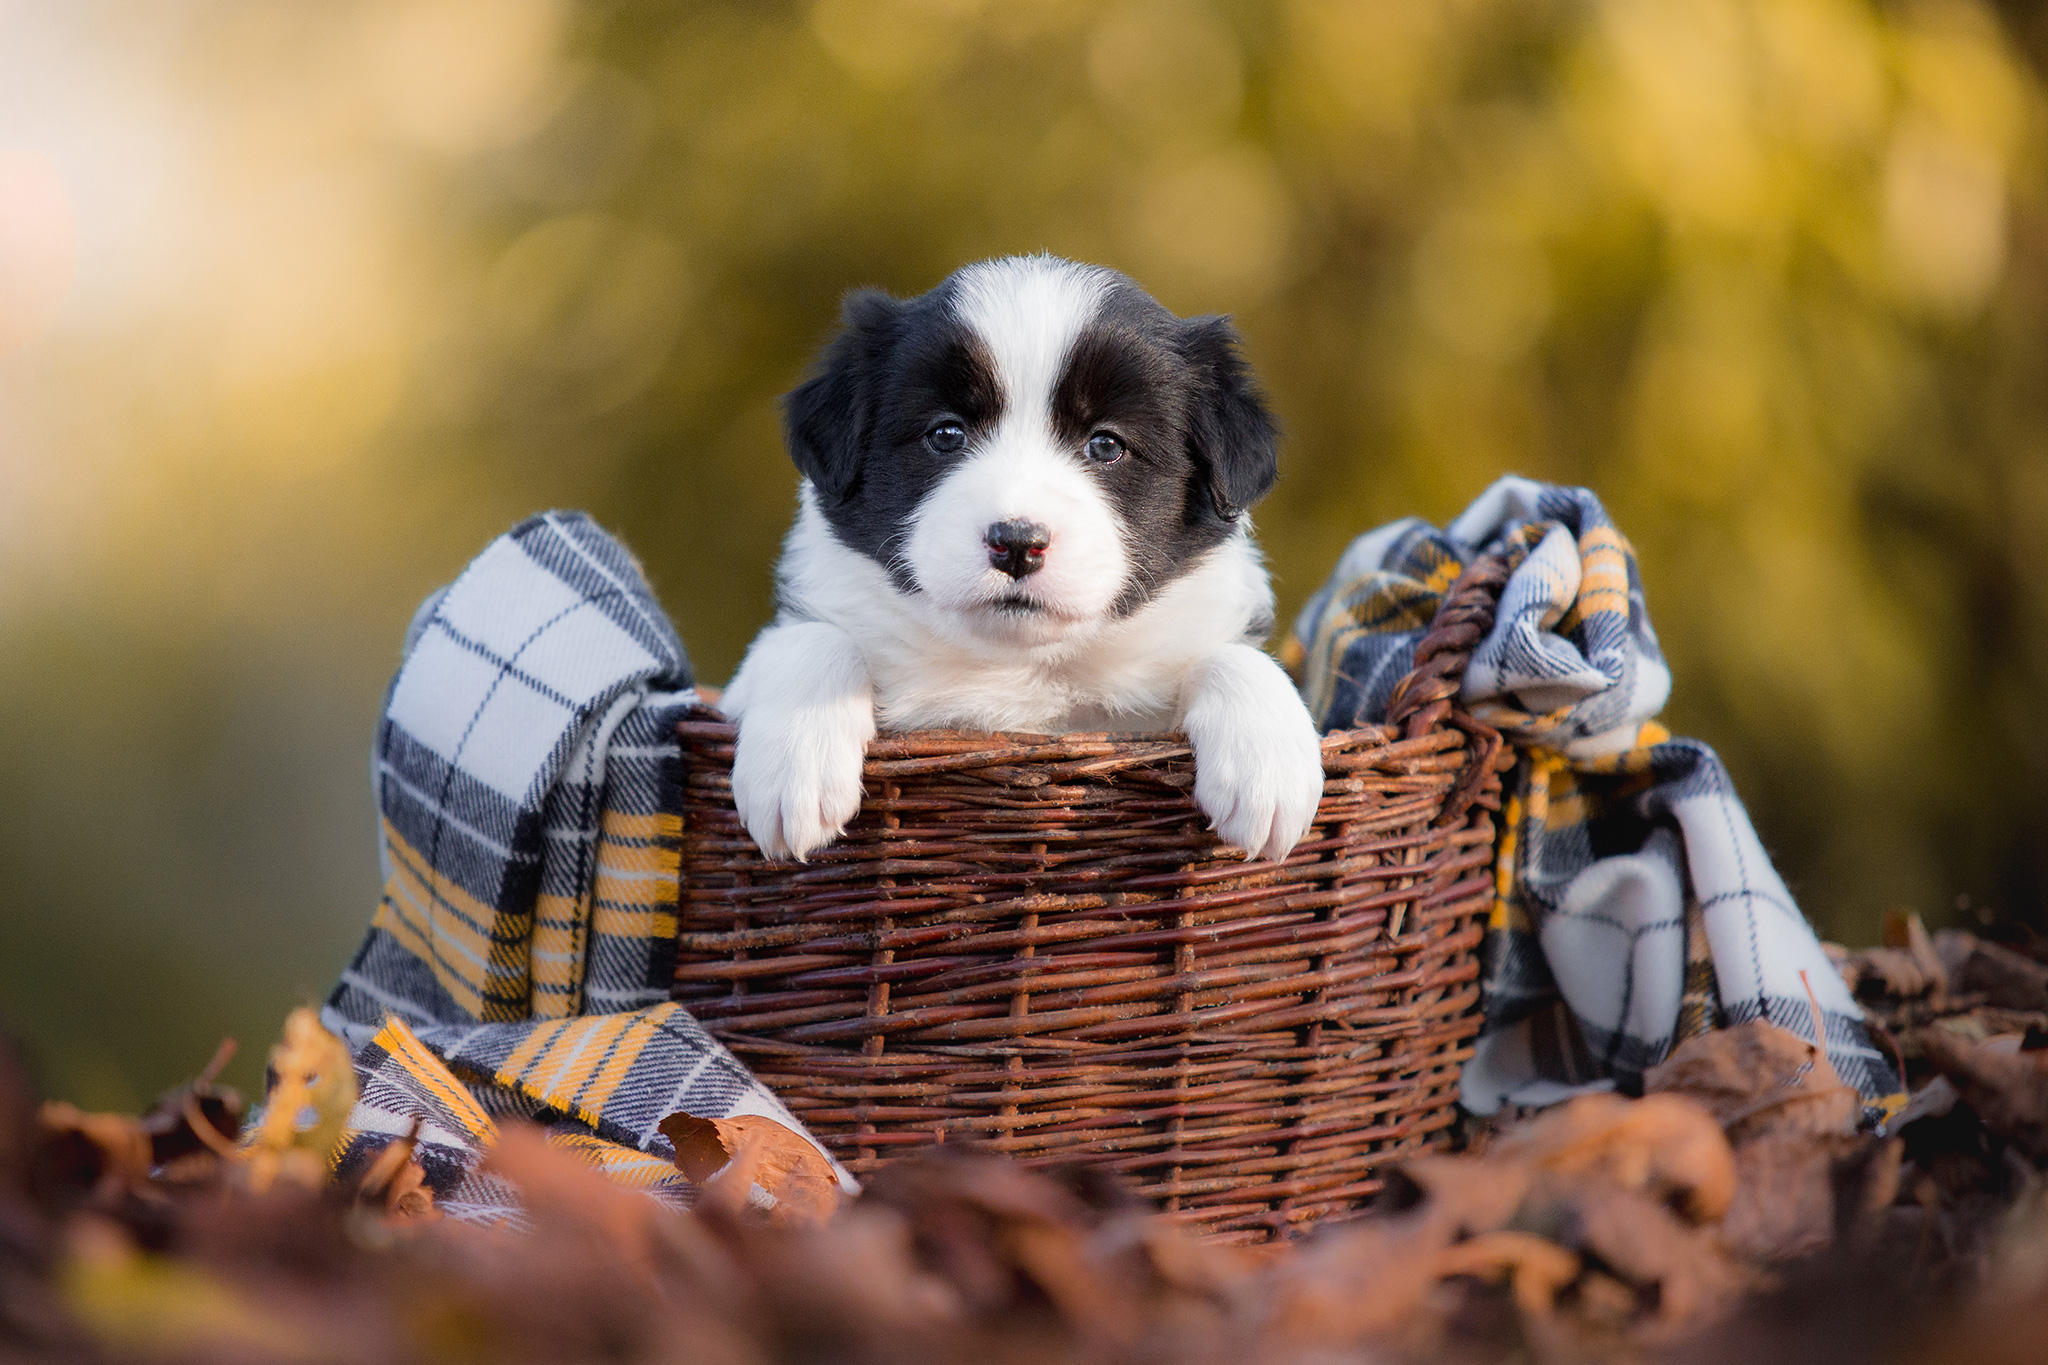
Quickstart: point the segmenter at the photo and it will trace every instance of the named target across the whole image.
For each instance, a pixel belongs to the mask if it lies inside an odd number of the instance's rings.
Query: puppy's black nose
[[[1024,520],[1008,520],[992,524],[985,534],[990,564],[1014,579],[1020,579],[1043,568],[1045,552],[1050,540],[1050,533],[1044,525]]]

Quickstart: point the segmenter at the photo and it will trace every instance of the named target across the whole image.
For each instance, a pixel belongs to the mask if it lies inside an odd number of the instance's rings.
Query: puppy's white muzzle
[[[904,558],[919,588],[974,634],[1021,642],[1048,642],[1103,617],[1125,587],[1130,565],[1118,520],[1098,481],[1074,458],[1052,448],[1049,441],[1000,434],[937,483],[913,516]]]

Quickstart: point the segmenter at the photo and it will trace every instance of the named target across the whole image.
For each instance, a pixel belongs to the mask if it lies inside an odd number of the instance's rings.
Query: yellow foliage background
[[[51,1085],[89,1103],[131,1103],[203,1062],[222,1028],[262,1040],[289,1004],[324,992],[368,918],[376,877],[365,760],[384,685],[413,604],[519,516],[550,505],[587,507],[641,554],[707,681],[722,680],[770,609],[769,571],[794,488],[774,412],[851,285],[919,292],[968,259],[1041,248],[1124,268],[1179,312],[1231,311],[1287,428],[1281,485],[1258,519],[1290,612],[1357,531],[1411,511],[1442,521],[1503,470],[1595,486],[1634,542],[1676,681],[1673,724],[1720,747],[1802,902],[1828,934],[1864,942],[1885,907],[2042,920],[2047,886],[2048,218],[2042,23],[2031,4],[1841,0],[843,0],[719,5],[648,0],[0,0],[0,1014],[35,1046]]]

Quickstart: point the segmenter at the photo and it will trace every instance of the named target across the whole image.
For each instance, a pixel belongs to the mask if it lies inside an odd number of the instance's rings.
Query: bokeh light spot
[[[568,17],[564,0],[386,0],[363,11],[373,73],[389,122],[400,135],[422,147],[449,156],[466,155],[511,143],[545,118],[555,57]]]
[[[1537,245],[1512,225],[1497,218],[1441,221],[1420,243],[1413,264],[1417,309],[1425,325],[1442,341],[1472,359],[1499,363],[1517,358],[1535,342],[1549,318],[1553,300],[1548,265]]]
[[[504,354],[535,382],[521,398],[536,409],[588,415],[610,410],[646,388],[660,370],[680,324],[686,281],[680,250],[668,236],[644,224],[592,212],[556,216],[524,233],[501,254],[486,283],[483,314]]]
[[[1923,121],[1908,119],[1896,131],[1885,159],[1883,182],[1883,217],[1890,254],[1900,281],[1909,292],[1938,307],[1962,312],[1982,303],[2001,275],[2006,250],[2006,197],[2002,166],[1988,153],[1936,130]]]
[[[57,169],[46,157],[31,151],[0,149],[0,357],[15,352],[44,331],[55,319],[73,280],[77,262],[77,227],[71,197]]]
[[[1296,214],[1288,188],[1268,155],[1258,147],[1240,141],[1185,162],[1169,160],[1155,164],[1140,183],[1136,204],[1123,226],[1138,270],[1151,285],[1186,310],[1241,309],[1255,306],[1281,285],[1290,269]]]
[[[1242,65],[1236,39],[1218,15],[1206,5],[1186,0],[1132,0],[1111,10],[1096,26],[1088,47],[1089,74],[1097,97],[1117,125],[1154,141],[1201,141],[1232,131],[1240,113],[1243,91]]]
[[[822,46],[841,66],[866,85],[884,91],[899,90],[915,82],[938,81],[950,75],[960,55],[964,37],[963,24],[980,8],[978,0],[818,0],[812,11],[812,29]]]

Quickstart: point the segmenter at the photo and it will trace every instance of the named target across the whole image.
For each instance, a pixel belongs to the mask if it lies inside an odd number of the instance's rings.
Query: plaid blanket
[[[1898,1089],[1896,1074],[1871,1044],[1854,1001],[1764,851],[1722,764],[1705,744],[1673,737],[1653,720],[1668,698],[1671,681],[1650,622],[1633,553],[1591,491],[1503,477],[1442,531],[1410,518],[1360,536],[1300,614],[1282,655],[1325,730],[1380,719],[1443,595],[1476,554],[1501,552],[1511,569],[1492,632],[1476,649],[1462,681],[1462,704],[1516,745],[1520,759],[1505,796],[1496,865],[1497,898],[1486,938],[1482,1036],[1462,1075],[1461,1100],[1474,1111],[1550,1103],[1587,1088],[1630,1088],[1688,1032],[1761,1017],[1812,1040],[1819,1016],[1828,1056],[1841,1076],[1875,1102]]]
[[[519,1221],[516,1193],[479,1168],[504,1118],[530,1119],[619,1182],[680,1205],[692,1196],[657,1125],[668,1114],[763,1115],[804,1131],[782,1103],[669,998],[679,886],[679,750],[672,724],[696,698],[685,651],[627,551],[581,514],[549,513],[515,526],[416,614],[377,736],[373,771],[385,887],[366,938],[328,1000],[322,1020],[351,1045],[361,1093],[337,1160],[346,1172],[417,1126],[417,1154],[443,1210],[474,1221]],[[1411,518],[1360,537],[1301,614],[1283,655],[1325,729],[1380,717],[1445,592],[1476,553],[1499,550],[1513,567],[1494,626],[1463,677],[1464,704],[1519,746],[1497,851],[1497,901],[1487,937],[1484,1032],[1462,1078],[1468,1108],[1547,1103],[1590,1086],[1630,1085],[1690,1029],[1763,1017],[1811,1038],[1817,1012],[1837,1071],[1874,1098],[1895,1088],[1854,1003],[1773,869],[1714,753],[1654,724],[1670,689],[1630,550],[1590,492],[1504,478],[1443,532]]]
[[[444,1210],[482,1222],[518,1218],[510,1190],[476,1170],[501,1118],[533,1118],[617,1179],[675,1203],[690,1197],[657,1124],[679,1110],[707,1117],[761,1114],[803,1131],[784,1105],[668,997],[677,927],[680,750],[672,725],[696,698],[685,650],[628,552],[584,515],[560,512],[530,518],[499,539],[416,614],[376,738],[373,772],[384,886],[369,932],[321,1013],[354,1052],[361,1094],[338,1160],[347,1171],[419,1122],[418,1157]]]

